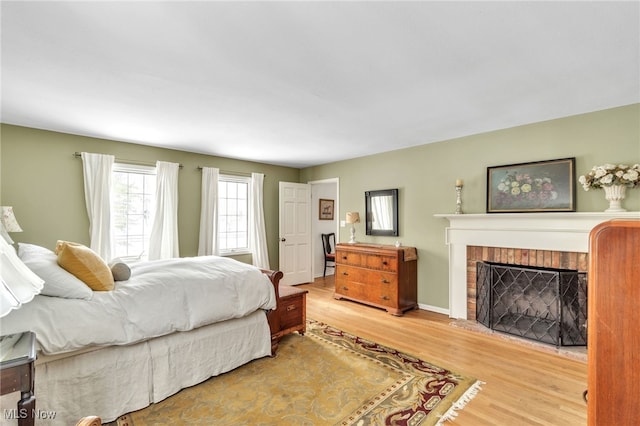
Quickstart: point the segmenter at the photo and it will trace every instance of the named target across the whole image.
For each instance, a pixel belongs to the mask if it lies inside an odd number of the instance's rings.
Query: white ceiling
[[[305,167],[509,127],[640,102],[640,2],[612,2],[397,2],[215,2],[211,1],[41,2],[1,1],[2,32],[2,122],[31,127],[295,167]]]

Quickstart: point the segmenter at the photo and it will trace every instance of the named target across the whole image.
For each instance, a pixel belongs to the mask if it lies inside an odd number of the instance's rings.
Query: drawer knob
[[[389,300],[389,297],[387,296],[381,296],[380,298],[383,300]]]
[[[288,311],[286,312],[292,311],[296,309],[296,305],[288,305],[286,310]]]
[[[343,271],[342,274],[343,275],[347,276],[348,274],[349,276],[348,272]]]
[[[381,279],[381,282],[385,284],[391,283],[390,282],[390,281],[386,279],[382,278],[384,279]]]
[[[388,265],[388,262],[387,261],[383,261],[382,264],[384,265]]]
[[[344,286],[342,286],[342,290],[348,291],[348,287]]]
[[[344,260],[347,260],[347,256],[342,256],[343,261]]]

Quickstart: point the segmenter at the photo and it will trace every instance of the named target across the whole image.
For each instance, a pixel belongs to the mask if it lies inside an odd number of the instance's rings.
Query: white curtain
[[[264,218],[263,199],[263,187],[264,175],[257,173],[251,173],[251,191],[249,207],[250,240],[250,246],[252,251],[253,265],[265,269],[270,269],[266,237],[266,231]]]
[[[111,224],[111,202],[110,197],[112,168],[115,158],[113,155],[106,155],[82,152],[81,156],[83,163],[85,202],[89,218],[90,244],[90,248],[106,261],[111,260],[112,247]]]
[[[164,259],[179,257],[178,225],[177,221],[178,203],[178,180],[179,164],[159,161],[156,164],[156,206],[155,215],[151,231],[150,237],[149,260]]]
[[[201,211],[198,254],[199,256],[208,255],[219,255],[218,244],[218,208],[217,210],[219,172],[219,168],[202,167]]]

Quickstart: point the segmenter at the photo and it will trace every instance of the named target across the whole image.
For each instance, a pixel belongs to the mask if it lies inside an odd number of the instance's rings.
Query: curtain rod
[[[220,170],[218,171],[222,174],[232,175],[245,176],[251,176],[251,172],[243,172],[233,171]],[[203,167],[204,166],[197,166],[197,169],[201,171],[202,171]],[[266,177],[266,173],[264,176]]]
[[[156,163],[149,162],[138,160],[131,160],[125,159],[115,158],[115,162],[128,164],[146,166],[155,167]],[[77,152],[74,152],[73,156],[76,158],[81,158],[81,153]],[[179,163],[179,168],[182,169],[184,165],[180,164]]]

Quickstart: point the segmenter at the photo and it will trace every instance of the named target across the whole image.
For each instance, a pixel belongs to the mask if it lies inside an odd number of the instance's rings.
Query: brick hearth
[[[467,246],[467,319],[474,321],[476,318],[476,262],[483,261],[495,262],[514,265],[542,267],[577,270],[580,272],[586,272],[588,268],[588,253],[545,250],[525,249],[492,247],[478,246]]]

